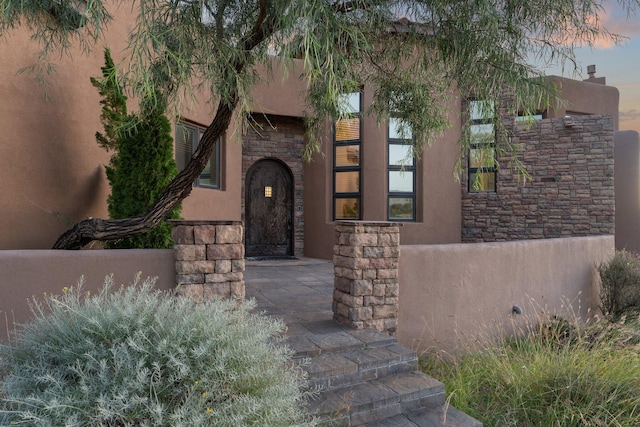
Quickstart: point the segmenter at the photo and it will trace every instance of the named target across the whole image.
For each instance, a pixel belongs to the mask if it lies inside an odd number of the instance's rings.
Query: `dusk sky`
[[[605,12],[601,16],[602,24],[609,32],[621,35],[627,38],[618,46],[605,42],[598,42],[596,49],[582,48],[576,51],[576,57],[581,68],[579,75],[573,75],[571,69],[550,68],[546,70],[546,74],[557,75],[579,79],[587,79],[587,65],[595,64],[597,68],[596,77],[606,77],[606,84],[617,87],[620,93],[620,103],[619,107],[620,115],[619,129],[640,131],[640,9],[633,15],[627,17],[626,12],[614,2],[605,2]]]

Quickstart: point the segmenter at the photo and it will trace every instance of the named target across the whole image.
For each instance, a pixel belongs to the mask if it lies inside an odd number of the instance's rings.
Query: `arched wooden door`
[[[245,183],[246,192],[245,197],[245,216],[246,228],[245,249],[247,257],[270,257],[289,256],[293,255],[293,182],[292,175],[288,167],[278,161],[270,159],[257,161],[247,172]]]

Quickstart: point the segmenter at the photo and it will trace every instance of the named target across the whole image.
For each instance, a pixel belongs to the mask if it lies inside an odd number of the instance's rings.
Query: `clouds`
[[[631,108],[633,109],[624,110],[620,110],[619,113],[619,118],[620,122],[627,121],[640,120],[640,110],[635,108]]]
[[[616,2],[610,1],[605,1],[603,5],[603,9],[598,17],[598,24],[607,33],[615,34],[624,37],[621,41],[624,43],[625,38],[631,38],[640,35],[640,9],[634,13],[628,14],[627,11]],[[606,49],[615,47],[616,43],[610,37],[598,37],[594,43],[594,47]]]

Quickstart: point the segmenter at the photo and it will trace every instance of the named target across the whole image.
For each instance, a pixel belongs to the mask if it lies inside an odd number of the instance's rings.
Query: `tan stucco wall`
[[[614,139],[615,143],[615,171],[614,175],[615,189],[615,224],[616,248],[640,253],[640,138],[637,131],[620,131],[615,133]]]
[[[598,308],[598,292],[595,265],[613,256],[614,236],[587,237],[494,243],[402,246],[399,267],[400,289],[399,302],[398,338],[400,343],[420,351],[456,353],[490,336],[510,334],[536,322],[543,314],[557,314],[571,318],[578,316],[584,320]],[[522,308],[523,315],[511,314],[514,304]]]
[[[458,143],[461,131],[459,98],[453,93],[448,104],[449,118],[452,125],[442,136],[423,152],[421,160],[417,162],[416,199],[416,222],[403,222],[401,230],[401,241],[409,244],[452,243],[461,242],[461,198],[460,185],[455,179],[454,170],[460,151]],[[332,259],[334,239],[333,203],[333,127],[327,123],[324,132],[325,137],[320,151],[305,168],[305,255],[309,257]],[[388,161],[387,132],[385,123],[379,126],[375,117],[365,115],[362,120],[361,175],[362,221],[387,221],[387,216]],[[372,101],[373,91],[372,87],[363,87],[363,102],[365,111]]]
[[[619,126],[619,92],[617,88],[598,83],[594,83],[587,81],[581,81],[555,76],[551,76],[546,79],[550,83],[555,84],[558,89],[560,97],[566,101],[564,104],[558,106],[554,109],[550,109],[547,113],[547,118],[563,117],[568,113],[575,113],[587,115],[609,115],[613,117],[614,130],[618,130]]]
[[[106,200],[110,190],[102,165],[108,163],[110,155],[95,142],[95,131],[101,131],[99,95],[88,79],[100,75],[100,68],[104,63],[102,46],[109,46],[116,62],[120,60],[126,41],[125,35],[132,18],[128,7],[113,7],[114,18],[105,37],[91,53],[83,54],[72,46],[70,55],[55,59],[56,72],[49,75],[46,100],[44,89],[30,74],[17,74],[21,68],[35,63],[39,47],[30,40],[26,29],[20,28],[2,37],[0,46],[0,155],[0,249],[46,249],[51,247],[59,235],[75,223],[88,217],[108,218]],[[186,219],[241,220],[242,129],[235,117],[221,145],[221,189],[194,188],[191,195],[183,202],[182,216]],[[303,115],[299,93],[304,89],[297,70],[293,70],[285,81],[277,64],[273,69],[272,83],[259,86],[255,89],[253,104],[256,111],[298,116]],[[207,126],[213,117],[212,108],[202,96],[199,103],[184,105],[182,118]],[[130,111],[137,111],[137,103],[130,99]]]
[[[173,250],[101,250],[79,251],[29,250],[15,251],[0,251],[0,342],[7,339],[7,331],[12,328],[14,323],[23,323],[32,318],[28,302],[33,297],[41,298],[44,294],[60,294],[63,288],[74,286],[82,275],[86,279],[84,289],[94,292],[102,287],[106,276],[112,274],[116,285],[131,283],[137,273],[141,271],[141,278],[158,277],[156,284],[157,289],[167,290],[175,287],[176,274]]]

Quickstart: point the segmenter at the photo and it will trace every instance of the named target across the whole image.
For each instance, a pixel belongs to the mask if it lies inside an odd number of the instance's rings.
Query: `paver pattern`
[[[417,355],[413,351],[398,344],[395,338],[372,329],[353,329],[335,322],[331,306],[334,290],[334,267],[331,261],[303,258],[286,260],[247,260],[245,274],[246,298],[255,298],[257,309],[265,314],[282,319],[287,326],[286,343],[294,349],[296,361],[307,360],[303,367],[309,374],[308,388],[319,391],[307,405],[310,412],[320,420],[323,427],[384,427],[388,426],[407,427],[434,427],[438,426],[465,427],[477,427],[483,424],[446,404],[444,384],[418,371]]]

